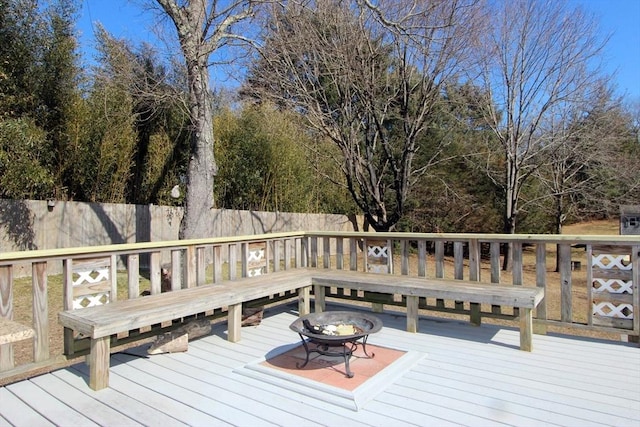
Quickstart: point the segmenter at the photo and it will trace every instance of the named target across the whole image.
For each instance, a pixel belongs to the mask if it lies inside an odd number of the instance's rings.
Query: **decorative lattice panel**
[[[590,320],[591,324],[631,328],[634,317],[633,300],[633,281],[631,256],[629,247],[606,247],[589,247],[588,254],[590,265],[588,281],[590,285],[589,289],[591,312]]]
[[[367,241],[367,272],[386,274],[391,272],[390,268],[391,262],[390,251],[389,246],[387,241]]]
[[[250,243],[246,249],[246,261],[247,277],[256,277],[267,273],[267,255],[266,242],[256,242],[254,243]]]
[[[99,259],[72,261],[71,276],[72,309],[77,309],[106,304],[110,301],[111,297],[110,264],[110,259]]]

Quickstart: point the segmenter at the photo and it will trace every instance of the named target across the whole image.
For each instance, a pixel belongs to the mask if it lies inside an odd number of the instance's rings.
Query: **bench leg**
[[[325,291],[325,287],[321,285],[314,285],[313,290],[314,288],[314,309],[316,313],[321,313],[326,310]]]
[[[108,387],[109,379],[110,357],[110,336],[99,338],[91,339],[90,348],[89,365],[90,377],[89,384],[90,388],[97,391]]]
[[[299,315],[302,316],[306,315],[310,313],[310,300],[311,286],[306,286],[298,289],[298,307]]]
[[[477,303],[470,303],[470,322],[472,325],[479,326],[481,325],[481,305]]]
[[[412,333],[418,332],[418,318],[419,296],[406,296],[407,326],[407,331]]]
[[[384,311],[384,305],[383,303],[373,302],[372,305],[372,311],[375,313],[383,313]]]
[[[532,309],[528,308],[520,308],[520,349],[524,351],[532,351],[532,343],[533,321],[533,314]]]
[[[228,307],[228,341],[232,342],[236,342],[240,341],[241,335],[242,311],[242,303],[238,304],[235,304]]]

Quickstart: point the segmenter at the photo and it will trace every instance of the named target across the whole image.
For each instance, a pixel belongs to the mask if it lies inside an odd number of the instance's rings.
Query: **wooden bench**
[[[228,306],[228,340],[232,342],[240,341],[242,303],[291,291],[298,291],[299,311],[302,316],[310,312],[310,278],[306,269],[283,271],[261,276],[179,290],[79,309],[62,311],[59,315],[59,323],[66,328],[82,334],[90,338],[90,353],[88,362],[90,369],[90,387],[95,390],[108,387],[111,338],[116,334],[191,316]]]
[[[402,295],[406,297],[407,315],[407,331],[418,332],[418,319],[419,297],[469,302],[471,306],[471,322],[480,325],[480,304],[487,304],[516,307],[520,309],[520,349],[527,351],[532,351],[532,311],[543,298],[544,289],[515,286],[493,285],[455,280],[428,279],[384,274],[364,273],[342,270],[294,269],[264,275],[158,294],[75,310],[62,311],[59,315],[59,321],[64,327],[89,337],[91,341],[89,358],[90,372],[90,387],[97,391],[108,386],[111,337],[117,334],[221,308],[228,307],[228,341],[235,342],[240,340],[242,304],[265,297],[297,290],[300,316],[310,313],[310,294],[313,286],[316,312],[324,310],[325,287],[340,287],[371,292]]]
[[[351,271],[331,270],[315,270],[312,274],[312,283],[314,287],[315,311],[320,311],[324,309],[325,287],[340,287],[354,290],[392,294],[399,294],[406,297],[407,321],[407,332],[418,332],[418,317],[419,297],[470,302],[471,323],[481,325],[481,304],[486,304],[515,307],[519,309],[520,325],[520,349],[526,351],[532,351],[533,311],[544,297],[544,290],[540,288],[486,284],[456,280],[432,279],[405,276],[364,273]]]

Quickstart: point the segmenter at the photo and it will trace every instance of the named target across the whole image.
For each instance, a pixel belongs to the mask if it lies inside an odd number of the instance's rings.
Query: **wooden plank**
[[[13,319],[13,265],[8,265],[6,266],[0,266],[0,319],[5,319],[9,321]],[[13,345],[9,343],[4,345],[0,344],[0,371],[5,371],[14,368],[14,358]]]
[[[152,405],[157,402],[145,400],[142,395],[136,396],[135,399],[112,387],[101,391],[97,400],[94,392],[86,391],[86,383],[89,378],[73,368],[68,368],[55,371],[50,375],[61,380],[90,397],[97,403],[101,403],[120,412],[131,420],[132,425],[137,421],[146,425],[158,426],[162,425],[182,427],[187,425],[173,416],[169,416],[160,410],[164,407],[153,407]],[[111,383],[119,383],[118,379],[114,378]],[[104,425],[113,425],[113,423],[107,423]]]
[[[0,317],[0,345],[8,344],[14,342],[25,340],[34,337],[35,333],[34,329],[30,327],[26,326],[14,321]]]
[[[184,252],[184,286],[188,288],[197,287],[197,268],[196,245],[189,245]]]
[[[92,397],[57,377],[53,375],[35,377],[32,382],[51,395],[56,397],[61,403],[66,405],[71,409],[100,425],[116,425],[139,426],[144,425],[139,422],[121,413],[121,408],[114,408]]]
[[[49,347],[49,319],[47,283],[47,262],[36,262],[32,264],[33,313],[33,323],[35,332],[34,347],[33,353],[35,362],[40,362],[48,359],[50,354]]]
[[[298,289],[311,284],[307,271],[295,269],[252,278],[245,278],[223,284],[208,285],[156,295],[151,295],[144,298],[121,301],[105,306],[90,307],[82,310],[66,311],[59,314],[59,320],[65,326],[94,338],[113,334],[199,313],[203,313],[210,310],[257,299],[265,296]]]
[[[427,259],[426,240],[420,239],[418,242],[418,268],[417,275],[420,277],[426,277],[427,263]]]
[[[150,406],[168,417],[174,418],[179,425],[204,426],[220,425],[220,420],[195,408],[182,400],[174,398],[173,394],[181,390],[162,379],[147,375],[136,369],[124,363],[115,367],[110,389],[119,392],[128,398],[128,400],[142,407],[144,414],[144,405]],[[141,421],[148,425],[154,425],[151,421],[147,424],[142,416]],[[168,422],[166,426],[172,426],[174,422]],[[106,393],[110,390],[104,390],[100,394]],[[83,366],[78,366],[77,369],[83,369]]]
[[[128,297],[131,299],[136,298],[140,295],[139,282],[139,254],[129,254],[127,257],[127,270],[128,292]]]
[[[571,246],[568,244],[560,244],[558,247],[558,257],[560,273],[561,306],[561,320],[564,322],[572,322],[573,317],[572,308],[572,285],[571,262]]]
[[[481,271],[480,264],[481,252],[480,254],[481,248],[478,239],[470,239],[469,244],[469,280],[474,281],[481,281]]]
[[[24,381],[12,384],[7,387],[11,393],[23,401],[27,402],[31,402],[32,407],[50,422],[59,426],[99,426],[97,424],[82,414],[61,403],[57,398],[30,381]]]
[[[207,282],[206,277],[207,261],[206,257],[206,253],[208,249],[207,247],[196,247],[196,282],[197,286],[203,285]]]
[[[544,290],[545,294],[547,294],[547,283],[546,260],[547,256],[546,251],[546,246],[543,242],[536,244],[536,286]],[[536,318],[546,320],[547,318],[547,307],[546,303],[547,299],[545,296],[538,305],[536,309]],[[541,334],[546,333],[547,329],[545,325],[536,325],[536,333]]]
[[[157,294],[161,293],[161,262],[161,253],[157,251],[150,253],[150,264],[149,268],[150,282],[150,288],[151,294]]]
[[[329,237],[324,237],[323,240],[323,267],[326,268],[331,268],[331,256],[330,245],[330,241]]]
[[[464,279],[464,249],[463,242],[455,241],[454,244],[454,278],[458,280]]]
[[[10,392],[8,387],[0,387],[0,402],[3,402],[0,406],[0,412],[3,418],[7,420],[11,425],[16,427],[49,426],[55,426],[52,422],[48,420],[22,400],[11,392]]]
[[[344,269],[344,239],[341,237],[337,237],[335,238],[336,246],[336,269],[340,270]]]
[[[352,272],[348,274],[339,274],[329,271],[317,271],[312,274],[312,283],[327,286],[341,286],[362,290],[391,294],[414,295],[424,297],[463,301],[484,304],[492,304],[535,308],[544,295],[544,290],[536,288],[517,286],[493,285],[473,282],[439,279],[427,279],[402,276],[396,276],[391,284],[384,275]]]

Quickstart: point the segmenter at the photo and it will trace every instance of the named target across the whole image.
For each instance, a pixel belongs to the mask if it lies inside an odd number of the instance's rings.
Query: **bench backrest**
[[[63,267],[64,310],[77,310],[107,304],[117,300],[117,282],[116,257],[114,255],[109,257],[80,259],[64,259]],[[65,328],[64,339],[65,354],[72,355],[78,347],[78,340],[83,338],[71,330]]]

